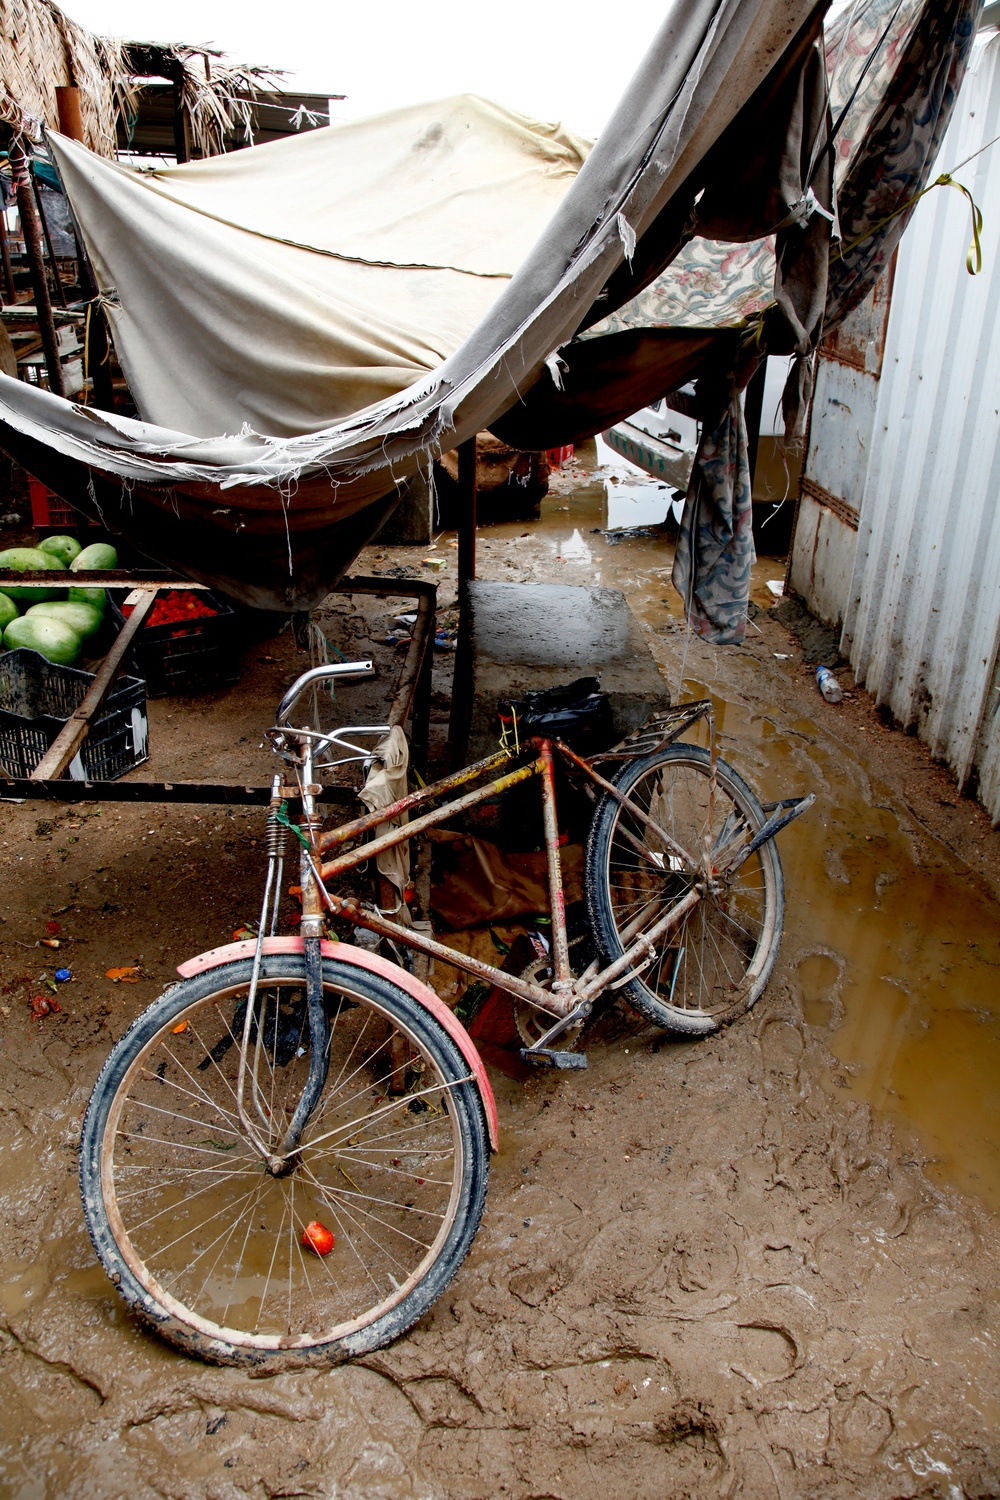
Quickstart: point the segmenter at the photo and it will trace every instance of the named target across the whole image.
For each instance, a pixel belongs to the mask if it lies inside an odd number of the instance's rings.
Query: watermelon
[[[107,603],[107,593],[104,588],[96,587],[72,586],[67,591],[68,600],[89,605],[98,609],[103,613]]]
[[[8,570],[21,572],[46,570],[65,574],[64,564],[48,552],[30,548],[12,548],[0,553],[0,570]],[[30,603],[59,598],[63,591],[59,589],[25,587],[4,583],[3,592],[14,601],[26,600]]]
[[[72,665],[78,657],[81,646],[81,639],[78,633],[68,625],[58,620],[37,616],[33,619],[26,615],[13,620],[4,630],[3,643],[9,649],[26,648],[37,652],[51,662],[61,665]]]
[[[69,565],[71,571],[97,570],[112,569],[117,568],[117,554],[115,548],[105,543],[94,543],[83,549],[72,561]]]
[[[65,535],[56,535],[45,538],[39,545],[39,550],[46,552],[53,556],[65,566],[69,565],[81,551],[81,545],[75,538]]]
[[[83,602],[67,600],[63,601],[44,602],[34,605],[25,612],[24,618],[33,619],[42,617],[56,619],[69,626],[84,640],[96,633],[103,623],[103,615],[101,610],[90,604]]]
[[[4,593],[0,593],[0,636],[6,627],[13,619],[17,618],[19,613],[17,605]]]
[[[18,618],[18,606],[5,594],[0,594],[0,636],[13,619]]]

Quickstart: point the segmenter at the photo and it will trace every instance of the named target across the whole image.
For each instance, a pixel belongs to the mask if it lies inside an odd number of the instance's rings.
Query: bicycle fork
[[[274,777],[268,823],[268,871],[241,1040],[237,1084],[237,1112],[247,1136],[274,1176],[283,1176],[295,1166],[295,1154],[301,1135],[323,1092],[329,1067],[329,1026],[324,998],[322,970],[323,898],[315,871],[317,820],[312,783],[312,752],[307,743],[303,753],[301,798],[304,811],[300,828],[291,827],[300,840],[301,933],[303,940],[309,1046],[309,1069],[306,1082],[287,1129],[275,1149],[260,1132],[250,1114],[246,1098],[248,1081],[255,1110],[269,1135],[273,1128],[259,1088],[259,1058],[261,1046],[266,1044],[264,1017],[256,1018],[256,1005],[265,936],[276,927],[280,896],[286,829],[279,817],[281,805],[281,779]]]

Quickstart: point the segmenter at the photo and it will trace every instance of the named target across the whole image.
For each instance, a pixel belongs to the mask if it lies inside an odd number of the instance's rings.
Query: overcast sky
[[[65,12],[93,32],[136,40],[175,41],[216,46],[239,61],[290,69],[289,88],[349,95],[334,118],[357,118],[400,105],[474,91],[544,121],[559,121],[582,135],[595,136],[614,107],[667,10],[670,0],[630,0],[620,7],[589,0],[507,0],[489,7],[474,0],[368,0],[288,0],[276,5],[250,4],[241,0],[59,0]]]

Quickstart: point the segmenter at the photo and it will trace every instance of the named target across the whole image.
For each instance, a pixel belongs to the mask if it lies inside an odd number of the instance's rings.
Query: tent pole
[[[183,91],[184,69],[179,59],[175,59],[170,74],[173,87],[173,129],[175,156],[178,164],[184,164],[191,160],[189,123],[183,100]]]
[[[63,308],[67,308],[67,301],[56,258],[39,186],[37,180],[32,176],[31,185],[40,223],[43,231],[44,240],[52,273],[53,289],[56,293]]]
[[[460,597],[466,584],[476,579],[476,531],[477,487],[476,480],[477,442],[474,436],[458,446],[459,521],[458,526],[458,581]]]
[[[78,275],[81,290],[90,307],[85,331],[86,351],[86,371],[91,383],[92,403],[97,409],[114,412],[114,395],[110,359],[110,341],[106,315],[101,304],[99,287],[87,253],[82,234],[74,214],[72,218],[77,247]],[[79,91],[77,87],[60,87],[56,89],[60,128],[63,134],[85,145]]]
[[[29,170],[21,141],[17,137],[10,144],[9,154],[26,254],[32,281],[38,323],[45,359],[50,391],[60,396],[65,395],[58,345],[47,284],[41,244],[41,233],[31,186]]]
[[[16,305],[17,299],[12,265],[10,256],[5,213],[0,210],[0,256],[2,256],[3,273],[6,289],[8,304],[12,306]]]
[[[763,407],[763,402],[767,373],[767,360],[765,356],[759,363],[746,388],[744,404],[744,417],[747,434],[748,458],[752,492],[755,478]]]
[[[79,86],[56,86],[57,109],[60,131],[68,137],[85,144]]]

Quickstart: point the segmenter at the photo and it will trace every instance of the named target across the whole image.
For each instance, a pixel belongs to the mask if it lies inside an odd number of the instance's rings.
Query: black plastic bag
[[[522,740],[535,736],[560,739],[579,753],[596,753],[611,746],[615,739],[609,696],[600,691],[599,679],[591,676],[545,690],[525,693],[520,699],[502,702],[498,710],[509,744],[514,732],[514,718],[516,714],[518,738]]]

